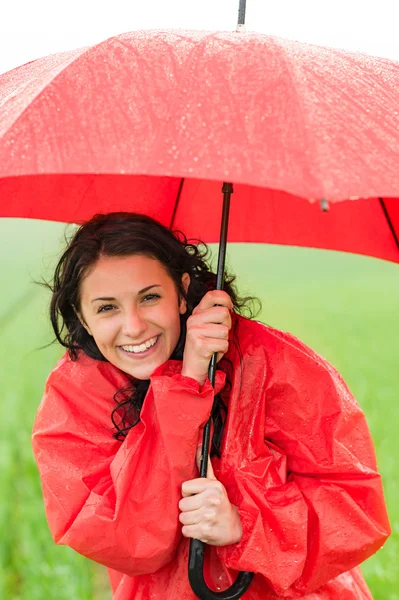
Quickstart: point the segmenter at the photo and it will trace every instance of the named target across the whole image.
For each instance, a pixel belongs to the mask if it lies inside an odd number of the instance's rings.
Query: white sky
[[[239,0],[110,0],[102,2],[98,0],[72,0],[62,2],[58,0],[0,0],[0,74],[21,64],[48,54],[93,44],[119,33],[141,29],[177,28],[218,30],[233,30],[236,26]],[[367,53],[399,60],[399,0],[247,0],[246,29],[323,45],[363,51]]]

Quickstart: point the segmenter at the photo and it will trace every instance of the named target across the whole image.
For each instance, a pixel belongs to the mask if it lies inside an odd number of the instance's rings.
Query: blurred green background
[[[399,523],[398,493],[399,486],[395,468],[398,456],[399,394],[398,358],[399,344],[398,308],[399,304],[399,266],[375,259],[341,253],[299,248],[252,245],[230,245],[227,263],[236,274],[240,292],[258,295],[264,305],[260,320],[296,335],[333,363],[342,374],[366,414],[374,440],[380,469],[382,473],[393,533],[383,549],[361,566],[375,600],[399,600],[399,571],[397,567]],[[45,521],[39,480],[31,450],[30,433],[46,378],[63,350],[55,345],[39,350],[52,339],[47,317],[48,292],[31,282],[49,274],[63,244],[65,224],[3,218],[0,222],[1,248],[0,359],[2,367],[2,400],[0,406],[0,598],[4,600],[105,600],[111,598],[105,571],[67,548],[54,546]]]

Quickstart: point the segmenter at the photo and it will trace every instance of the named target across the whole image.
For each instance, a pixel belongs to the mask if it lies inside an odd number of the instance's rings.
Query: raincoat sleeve
[[[172,561],[181,537],[178,503],[181,497],[181,483],[196,476],[195,456],[199,429],[209,417],[215,393],[208,379],[202,387],[193,379],[180,375],[181,361],[169,361],[155,371],[141,411],[141,421],[130,430],[123,443],[114,439],[110,414],[115,405],[113,398],[116,391],[129,383],[111,364],[85,358],[83,362],[73,362],[64,357],[48,379],[43,400],[38,410],[33,433],[33,447],[41,478],[47,518],[55,543],[68,545],[83,555],[110,568],[129,575],[152,573]],[[225,374],[217,372],[216,390],[223,388]]]
[[[263,399],[265,409],[264,442],[252,458],[229,475],[226,487],[230,501],[238,507],[244,534],[237,544],[217,548],[218,556],[228,568],[261,574],[270,588],[280,597],[296,598],[319,588],[335,577],[359,564],[379,549],[391,532],[384,501],[381,479],[378,473],[372,440],[363,414],[338,372],[325,360],[288,334],[275,335],[270,358],[265,359],[260,350],[251,354],[251,369],[257,369],[261,363],[266,377],[259,372],[259,381],[264,380]]]

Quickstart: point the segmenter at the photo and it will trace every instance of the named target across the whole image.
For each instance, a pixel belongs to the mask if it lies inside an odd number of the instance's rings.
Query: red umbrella
[[[93,47],[55,55],[25,65],[0,77],[0,172],[1,216],[36,218],[78,222],[100,211],[129,210],[146,213],[171,226],[209,241],[217,241],[221,211],[216,209],[221,181],[235,181],[229,240],[234,241],[284,243],[358,252],[399,262],[398,230],[399,226],[398,192],[399,112],[397,96],[399,65],[392,61],[255,34],[190,31],[138,32],[119,35]],[[228,185],[224,187],[226,200],[231,190]],[[221,287],[222,265],[217,278]],[[206,474],[206,460],[200,474]],[[332,202],[349,199],[336,206]]]
[[[229,239],[235,241],[281,243],[350,251],[398,261],[397,233],[399,226],[398,194],[399,118],[399,64],[389,60],[255,34],[170,31],[160,32],[142,31],[120,35],[92,47],[50,56],[20,67],[0,77],[0,172],[1,216],[24,217],[78,222],[101,210],[143,210],[163,222],[184,229],[189,236],[201,236],[207,241],[217,241],[221,210],[215,210],[213,186],[219,191],[221,181],[232,180],[236,183]],[[302,201],[306,199],[316,200],[327,199],[330,210],[322,213],[319,205]],[[333,201],[355,198],[375,198],[333,205]]]

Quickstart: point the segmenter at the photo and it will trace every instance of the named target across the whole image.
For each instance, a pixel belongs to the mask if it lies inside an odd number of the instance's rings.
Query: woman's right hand
[[[187,329],[185,347],[183,357],[182,375],[191,377],[203,385],[208,376],[209,363],[213,354],[217,352],[217,363],[228,350],[228,337],[232,322],[230,312],[233,308],[233,303],[228,294],[221,290],[213,290],[206,293],[187,321]]]

